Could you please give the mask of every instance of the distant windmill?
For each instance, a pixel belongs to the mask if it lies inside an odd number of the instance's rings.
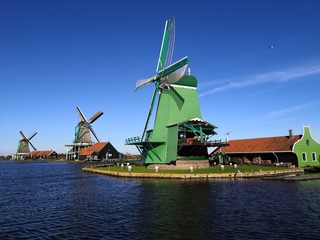
[[[38,132],[34,132],[28,139],[24,134],[21,130],[19,132],[22,137],[21,141],[20,139],[18,145],[17,153],[26,153],[26,154],[30,152],[29,145],[30,143],[30,145],[35,151],[37,150],[33,145],[31,142],[31,140],[37,133]]]
[[[74,143],[92,143],[90,132],[92,133],[97,141],[97,142],[101,142],[100,141],[98,138],[91,125],[94,122],[104,113],[100,111],[98,112],[89,119],[89,121],[87,120],[79,107],[77,107],[77,112],[79,116],[80,120],[76,127]]]

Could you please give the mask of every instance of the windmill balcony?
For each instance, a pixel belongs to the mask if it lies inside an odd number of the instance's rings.
[[[125,139],[125,143],[126,145],[130,145],[138,143],[142,142],[141,141],[141,139],[138,135],[137,137],[133,137]]]
[[[195,137],[193,138],[180,138],[179,143],[177,143],[181,146],[192,145],[198,145],[215,146],[221,146],[228,145],[227,140],[218,139],[216,140],[206,140],[200,141],[199,138]]]
[[[210,143],[223,144],[227,144],[228,140],[227,142],[227,138],[226,140],[219,139],[215,139],[217,140],[210,140],[206,142]]]

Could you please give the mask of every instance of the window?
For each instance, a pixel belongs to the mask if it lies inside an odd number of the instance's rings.
[[[315,163],[316,159],[316,153],[314,152],[312,152],[312,161],[314,161]]]
[[[304,152],[302,152],[302,161],[305,162],[307,161],[307,154]]]
[[[306,142],[306,143],[309,147],[310,144],[310,141],[311,140],[307,139]]]

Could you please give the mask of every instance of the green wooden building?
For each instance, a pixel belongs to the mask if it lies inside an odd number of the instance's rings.
[[[299,168],[300,167],[315,166],[320,166],[320,143],[319,143],[315,140],[313,138],[310,131],[310,127],[308,126],[304,126],[303,130],[303,134],[301,138],[301,139],[294,143],[292,151],[296,154]]]

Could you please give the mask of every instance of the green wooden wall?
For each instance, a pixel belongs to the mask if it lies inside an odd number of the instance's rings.
[[[195,118],[201,118],[201,115],[198,97],[196,89],[197,85],[197,80],[194,76],[184,75],[183,78],[169,88],[163,88],[159,97],[152,136],[150,138],[150,142],[161,142],[165,143],[155,147],[151,147],[148,151],[148,154],[145,154],[143,159],[146,164],[157,163],[169,163],[176,160],[177,156],[177,148],[178,126],[167,127],[172,123]],[[179,99],[178,95],[179,94],[181,99]]]

